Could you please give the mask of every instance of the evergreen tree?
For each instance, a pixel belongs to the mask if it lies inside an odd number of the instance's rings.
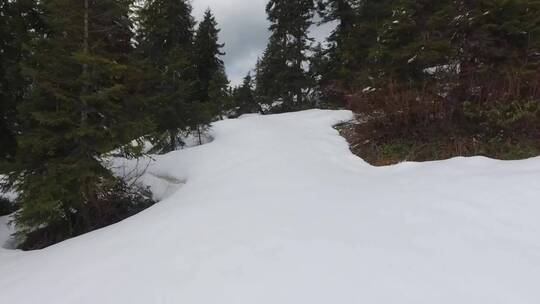
[[[480,1],[454,0],[431,1],[393,0],[366,1],[322,0],[317,5],[324,22],[339,21],[338,26],[329,39],[329,47],[317,49],[310,63],[327,100],[343,100],[344,104],[371,115],[383,113],[378,120],[384,134],[423,133],[438,128],[446,131],[461,127],[463,133],[483,134],[487,136],[522,136],[526,134],[539,134],[539,102],[538,78],[540,31],[540,5],[538,1],[518,0],[484,0]],[[272,66],[266,58],[260,66]]]
[[[338,23],[335,29],[327,40],[330,45],[327,50],[321,49],[318,51],[319,59],[328,57],[327,64],[319,67],[323,70],[319,71],[323,77],[323,82],[330,78],[339,75],[350,77],[349,73],[345,74],[345,70],[351,69],[349,59],[345,55],[345,51],[355,39],[353,31],[357,21],[357,9],[360,5],[359,0],[319,0],[317,3],[318,14],[322,17],[322,23],[334,22]]]
[[[536,136],[540,133],[540,93],[538,86],[540,58],[540,2],[521,0],[492,0],[474,1],[457,1],[459,14],[456,18],[457,33],[454,42],[460,64],[458,89],[455,94],[457,99],[464,101],[464,115],[483,131],[489,131],[495,135],[506,134],[512,138],[525,135]]]
[[[145,81],[151,102],[155,125],[155,131],[153,137],[157,147],[165,151],[172,151],[181,143],[178,137],[179,131],[198,125],[202,110],[194,100],[195,99],[197,72],[194,65],[194,59],[193,46],[195,21],[193,17],[191,4],[185,0],[149,0],[139,12],[139,52],[142,59],[141,66],[145,67],[148,76]]]
[[[310,78],[314,79],[314,87],[310,98],[315,101],[315,105],[318,107],[327,107],[331,105],[327,100],[333,100],[332,105],[336,105],[340,100],[340,99],[330,95],[327,89],[332,81],[332,70],[334,58],[327,49],[326,50],[320,42],[313,48],[308,71]]]
[[[424,72],[427,68],[449,64],[454,52],[451,45],[452,33],[450,25],[455,15],[453,0],[430,1],[426,0],[421,1],[399,0],[392,5],[392,15],[383,22],[379,31],[379,41],[377,46],[371,54],[382,71],[379,75],[385,77],[386,82],[389,77],[397,77],[405,81],[421,81],[432,76]]]
[[[29,42],[31,31],[36,32],[41,32],[41,23],[39,17],[37,1],[33,0],[22,0],[16,1],[0,0],[0,95],[0,164],[4,161],[11,161],[14,156],[16,148],[16,141],[15,139],[17,130],[16,109],[17,105],[23,97],[28,84],[28,80],[23,77],[21,70],[21,62],[29,56],[28,50],[24,49],[23,45]]]
[[[265,53],[259,66],[260,70],[257,74],[258,83],[266,87],[260,87],[260,91],[265,93],[264,99],[283,102],[283,108],[292,110],[305,108],[309,106],[309,100],[306,100],[307,91],[313,86],[313,81],[304,69],[308,59],[308,53],[312,39],[308,38],[308,30],[311,25],[314,12],[314,0],[271,0],[267,5],[266,10],[271,24],[270,29],[272,33]],[[270,78],[275,83],[271,84]]]
[[[185,0],[147,0],[139,13],[138,11],[140,27],[138,40],[145,57],[149,57],[156,64],[161,68],[168,66],[170,61],[169,56],[173,51],[180,49],[187,50],[192,48],[195,24],[195,21],[192,15],[192,7],[189,1]]]
[[[209,100],[212,107],[211,113],[217,113],[219,119],[223,119],[225,114],[231,109],[230,100],[231,96],[230,95],[229,85],[230,83],[228,79],[224,69],[220,69],[214,75],[209,84]]]
[[[254,82],[250,72],[244,79],[242,85],[235,89],[234,94],[234,98],[237,108],[236,112],[237,116],[250,113],[261,113],[262,111],[261,107],[257,101],[254,95],[254,87],[253,89]]]
[[[424,80],[428,79],[433,75],[426,73],[426,69],[451,63],[454,53],[451,43],[453,37],[450,25],[455,15],[453,0],[433,1],[390,0],[372,1],[330,1],[323,1],[319,8],[326,21],[340,20],[340,24],[329,39],[330,45],[328,49],[317,52],[318,72],[321,76],[324,94],[334,93],[349,94],[343,92],[385,85],[398,78],[402,81],[421,85]]]
[[[198,85],[196,99],[201,105],[216,109],[210,104],[215,104],[221,102],[218,100],[210,100],[211,91],[210,87],[213,82],[215,90],[223,90],[226,80],[226,76],[224,70],[224,64],[221,57],[226,54],[220,50],[225,46],[219,43],[219,34],[220,30],[217,27],[217,23],[211,11],[207,9],[204,15],[203,21],[200,23],[196,33],[194,45],[195,63],[197,69]],[[208,112],[208,117],[201,117],[203,123],[209,122],[216,113]],[[215,86],[219,81],[219,87]],[[215,91],[212,95],[216,95]],[[213,96],[217,98],[219,96]]]
[[[272,105],[274,101],[273,96],[279,89],[278,83],[272,79],[272,73],[271,69],[269,53],[267,48],[263,53],[262,57],[258,58],[255,68],[255,98],[259,104],[268,106]],[[274,65],[275,68],[278,65]]]
[[[112,195],[117,195],[121,184],[101,162],[102,155],[128,143],[141,134],[144,123],[139,114],[140,105],[131,98],[129,81],[132,77],[127,54],[130,48],[131,26],[127,18],[130,2],[117,0],[86,0],[77,2],[61,0],[42,1],[48,34],[36,37],[31,58],[24,64],[33,81],[28,97],[21,101],[19,108],[21,127],[16,158],[10,170],[10,183],[20,193],[19,202],[22,208],[15,219],[22,231],[27,237],[42,230],[46,230],[44,243],[32,245],[39,247],[98,227],[100,222],[117,215],[118,208],[132,208],[132,202],[114,203]]]
[[[339,41],[343,41],[350,33],[356,21],[356,14],[355,9],[359,6],[361,1],[357,0],[318,0],[317,5],[318,10],[323,19],[322,23],[338,21],[338,24],[336,28],[333,32],[329,40]]]
[[[540,38],[538,38],[540,27],[540,19],[539,15],[540,5],[539,1],[515,0],[508,1],[498,0],[490,1],[485,0],[476,2],[464,1],[457,1],[459,14],[456,18],[457,33],[456,46],[460,52],[460,60],[463,65],[463,72],[468,73],[482,69],[488,73],[497,73],[503,65],[521,65],[526,62],[535,62],[534,54],[538,51]]]
[[[372,51],[377,46],[380,41],[380,29],[385,21],[392,16],[394,0],[370,0],[366,1],[348,2],[354,11],[354,15],[348,20],[354,20],[354,25],[343,28],[344,34],[336,37],[330,46],[336,51],[330,53],[330,62],[329,75],[334,79],[338,79],[340,83],[339,86],[344,86],[347,90],[352,88],[359,87],[363,88],[374,77],[378,74],[378,70],[374,66],[372,56]],[[344,16],[351,16],[348,13]]]
[[[200,24],[196,32],[193,49],[194,63],[196,71],[196,84],[195,86],[192,105],[194,110],[190,126],[191,130],[196,130],[199,138],[199,143],[202,143],[202,134],[208,127],[214,117],[222,115],[224,100],[221,98],[226,94],[228,83],[223,61],[219,58],[225,54],[220,50],[225,46],[219,43],[219,31],[215,18],[209,8],[205,13],[203,20]]]

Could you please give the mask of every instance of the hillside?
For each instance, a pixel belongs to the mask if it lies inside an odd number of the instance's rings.
[[[540,158],[505,162],[482,158],[458,158],[445,161],[403,164],[379,168],[373,167],[351,154],[347,143],[332,126],[352,118],[350,111],[311,111],[267,116],[248,116],[216,123],[212,130],[214,141],[205,145],[158,156],[154,160],[140,161],[139,167],[149,168],[139,181],[150,185],[161,202],[145,211],[118,224],[64,242],[40,251],[26,252],[0,249],[0,303],[87,304],[150,303],[230,304],[365,303],[465,304],[490,303],[532,304],[540,301],[538,286],[540,279],[540,203]],[[1,218],[0,242],[6,239],[5,218]]]

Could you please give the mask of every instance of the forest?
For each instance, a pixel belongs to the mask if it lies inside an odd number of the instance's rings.
[[[374,165],[385,165],[406,160],[430,160],[461,156],[483,155],[503,159],[519,159],[540,155],[540,1],[532,0],[269,0],[266,6],[270,35],[266,49],[241,85],[231,85],[225,70],[223,44],[220,40],[220,26],[209,8],[200,22],[195,21],[190,0],[0,0],[0,171],[3,189],[18,193],[15,202],[0,197],[0,215],[17,211],[15,218],[22,249],[38,249],[120,221],[156,203],[146,189],[134,188],[108,168],[104,161],[110,154],[135,159],[151,153],[164,154],[183,147],[183,134],[190,134],[201,140],[213,122],[250,113],[271,114],[318,108],[353,110],[357,120],[338,127],[351,145],[353,151]],[[325,42],[316,42],[310,35],[310,28],[324,23],[335,24],[335,29]],[[147,141],[153,146],[150,151],[143,148]]]

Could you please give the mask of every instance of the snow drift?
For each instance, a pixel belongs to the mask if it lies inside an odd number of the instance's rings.
[[[212,143],[138,162],[147,171],[136,174],[140,182],[149,185],[163,202],[120,223],[40,251],[24,252],[0,249],[0,303],[100,304],[139,303],[240,304],[357,303],[472,304],[485,303],[538,304],[540,298],[540,159],[510,162],[473,158],[424,163],[408,163],[375,169],[353,155],[332,125],[352,118],[350,111],[311,111],[262,117],[252,116],[215,123]],[[124,165],[135,167],[136,163],[115,161],[116,166]],[[6,230],[1,228],[0,238],[6,238]]]

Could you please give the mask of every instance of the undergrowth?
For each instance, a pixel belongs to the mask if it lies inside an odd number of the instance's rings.
[[[341,125],[337,128],[350,144],[352,152],[372,165],[379,166],[390,165],[406,161],[425,161],[442,160],[460,156],[468,157],[477,156],[483,156],[503,160],[514,160],[531,158],[540,155],[540,139],[524,134],[520,136],[507,136],[500,134],[493,136],[463,132],[456,130],[448,132],[432,132],[426,131],[406,132],[390,135],[373,128],[371,123],[349,123]]]

